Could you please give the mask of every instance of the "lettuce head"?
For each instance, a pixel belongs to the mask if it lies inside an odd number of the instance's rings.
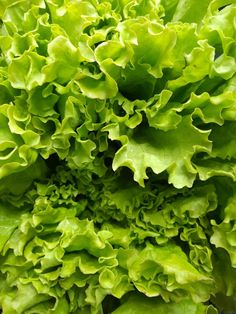
[[[141,314],[145,313],[204,314],[229,313],[236,310],[236,51],[236,0],[0,0],[0,308],[3,314]]]

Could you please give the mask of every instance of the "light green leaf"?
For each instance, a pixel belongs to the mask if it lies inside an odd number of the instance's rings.
[[[208,139],[209,132],[199,130],[192,125],[189,117],[187,117],[181,121],[176,129],[166,132],[149,128],[140,127],[139,130],[135,130],[130,136],[120,134],[119,131],[113,135],[112,132],[112,127],[110,127],[109,137],[113,140],[120,140],[123,145],[117,152],[113,161],[113,169],[115,170],[122,166],[129,167],[134,173],[134,180],[138,182],[141,186],[144,186],[144,179],[147,179],[146,168],[149,167],[157,174],[167,170],[169,174],[169,182],[178,188],[185,186],[191,186],[196,175],[196,171],[191,164],[191,159],[196,152],[204,151],[206,152],[210,151],[211,147],[210,141]]]
[[[12,61],[9,66],[9,80],[12,86],[17,89],[22,89],[31,90],[35,87],[43,84],[45,80],[45,76],[42,72],[42,68],[45,64],[45,58],[33,52],[26,53],[21,56],[13,60]]]
[[[195,314],[205,314],[207,307],[201,304],[196,304],[191,301],[192,300],[186,299],[178,303],[171,303],[173,302],[167,303],[163,302],[160,298],[148,298],[140,294],[132,294],[122,305],[111,314],[141,314],[147,312],[151,314],[157,314],[155,313],[162,314],[170,313],[177,314],[186,314],[190,313]]]
[[[193,22],[200,23],[205,15],[208,7],[210,3],[213,0],[208,0],[197,3],[195,0],[181,0],[179,1],[172,19],[174,21],[179,21],[191,23]]]
[[[21,212],[14,208],[9,204],[5,204],[1,203],[0,206],[0,226],[1,230],[0,241],[0,253],[3,249],[5,244],[8,240],[12,234],[13,232],[17,227],[19,223],[19,219],[21,215]]]

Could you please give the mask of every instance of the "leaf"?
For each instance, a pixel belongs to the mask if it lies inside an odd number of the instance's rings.
[[[212,221],[213,228],[213,233],[211,237],[211,243],[215,245],[218,249],[218,247],[223,248],[227,251],[230,257],[231,261],[233,267],[236,268],[236,255],[235,251],[236,243],[236,216],[234,212],[234,205],[236,201],[236,199],[235,194],[233,197],[229,198],[228,203],[225,209],[224,210],[224,220],[220,223],[218,224],[214,221]]]
[[[191,159],[196,152],[205,151],[205,152],[210,151],[211,147],[210,141],[208,139],[209,132],[200,130],[194,127],[191,123],[191,119],[187,117],[180,122],[175,130],[171,130],[167,132],[150,128],[141,127],[130,136],[123,136],[118,133],[114,135],[110,132],[109,137],[113,140],[120,140],[123,145],[117,152],[113,161],[113,169],[115,170],[120,167],[123,166],[129,167],[134,173],[134,180],[138,182],[141,186],[144,186],[144,179],[147,179],[146,170],[149,167],[157,174],[167,170],[169,174],[169,183],[173,183],[175,187],[180,188],[184,186],[190,187],[192,184],[196,175],[196,171],[191,164]],[[187,133],[189,137],[185,137]]]
[[[13,232],[17,227],[19,223],[19,219],[21,214],[21,212],[11,206],[12,205],[6,204],[2,204],[1,202],[0,207],[0,226],[1,230],[0,241],[0,253],[3,249],[5,244],[8,240],[12,234]]]
[[[34,52],[24,53],[24,54],[18,58],[13,60],[9,66],[9,80],[12,86],[17,89],[21,89],[32,90],[34,87],[43,85],[44,81],[45,81],[45,77],[41,70],[45,63],[45,58],[39,55]]]
[[[198,314],[206,314],[206,306],[199,304],[194,304],[191,300],[187,299],[182,301],[178,303],[171,303],[173,302],[167,303],[163,302],[160,298],[148,298],[140,294],[131,294],[127,300],[111,314],[141,314],[148,311],[151,314],[159,313],[160,314],[170,313],[177,314],[185,314],[189,313]]]
[[[81,60],[79,52],[70,41],[69,39],[63,36],[58,36],[48,44],[48,53],[47,64],[43,67],[42,72],[45,77],[45,81],[49,82],[53,81],[57,81],[61,84],[65,83],[71,80],[75,75],[77,71],[77,68]]]
[[[179,21],[191,23],[193,22],[200,23],[205,15],[207,9],[209,5],[212,0],[208,0],[197,4],[196,1],[192,0],[183,0],[179,1],[172,19],[174,21]]]

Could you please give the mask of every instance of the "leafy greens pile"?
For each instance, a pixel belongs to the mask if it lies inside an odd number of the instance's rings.
[[[141,314],[145,313],[208,314],[236,310],[236,68],[236,0],[230,0],[44,0],[0,0],[0,279],[0,304],[3,314],[68,314]]]

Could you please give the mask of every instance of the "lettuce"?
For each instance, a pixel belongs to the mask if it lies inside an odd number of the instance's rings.
[[[236,311],[236,211],[236,139],[236,59],[235,0],[210,0],[198,2],[194,0],[82,0],[2,0],[0,4],[0,272],[0,308],[3,314],[36,314],[55,313],[106,314],[177,313],[213,314]]]

